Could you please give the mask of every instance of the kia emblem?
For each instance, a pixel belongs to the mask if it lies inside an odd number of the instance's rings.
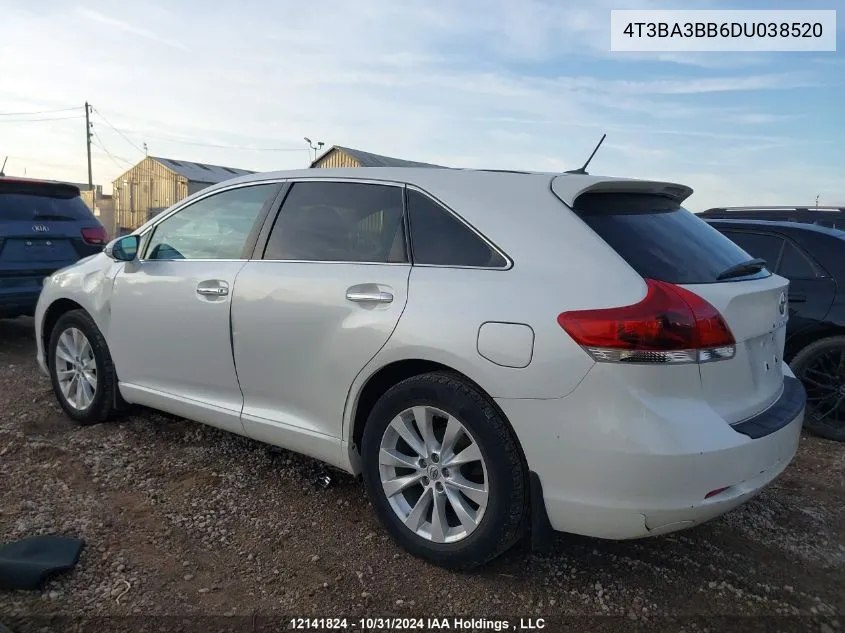
[[[36,232],[49,232],[49,227],[45,225],[41,224],[36,224],[38,225],[33,225],[32,230]]]
[[[781,292],[779,299],[778,308],[780,315],[785,315],[786,311],[787,299],[785,293]]]

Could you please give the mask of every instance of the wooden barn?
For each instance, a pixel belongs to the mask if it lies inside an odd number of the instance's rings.
[[[311,163],[310,168],[336,168],[359,167],[442,167],[437,165],[390,157],[345,147],[334,145]]]
[[[116,234],[130,232],[161,211],[190,195],[213,184],[254,172],[247,170],[167,158],[148,156],[113,181],[113,191]]]

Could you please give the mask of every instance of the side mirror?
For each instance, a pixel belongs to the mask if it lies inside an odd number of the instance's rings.
[[[117,261],[132,261],[136,259],[140,240],[139,235],[128,235],[116,239],[112,241],[105,247],[104,251],[107,256]]]

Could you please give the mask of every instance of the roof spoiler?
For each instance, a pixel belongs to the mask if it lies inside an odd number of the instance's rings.
[[[551,187],[554,194],[571,208],[580,196],[589,193],[618,193],[647,194],[663,196],[681,205],[693,193],[693,189],[685,185],[667,182],[614,178],[607,178],[575,188],[571,185],[581,179],[571,179],[565,175],[559,175],[552,179]]]
[[[0,187],[7,192],[13,191],[22,193],[47,192],[62,196],[71,197],[79,196],[81,192],[80,188],[73,184],[66,182],[3,176],[0,180]]]

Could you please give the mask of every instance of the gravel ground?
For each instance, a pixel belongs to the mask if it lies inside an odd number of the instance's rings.
[[[611,542],[560,535],[551,552],[540,556],[515,551],[476,574],[456,574],[425,564],[400,550],[377,524],[360,482],[342,475],[326,490],[314,486],[315,463],[287,452],[272,456],[262,445],[191,422],[144,411],[119,422],[85,428],[75,426],[61,413],[48,384],[36,371],[31,320],[0,321],[0,543],[36,534],[57,533],[83,537],[87,544],[76,569],[49,582],[43,592],[0,592],[0,613],[23,633],[47,622],[31,618],[58,615],[81,617],[131,616],[102,628],[117,631],[117,622],[152,622],[151,616],[185,616],[202,630],[260,630],[260,622],[273,622],[277,630],[286,629],[284,616],[506,617],[545,618],[547,630],[559,630],[567,622],[580,629],[586,621],[575,616],[618,616],[592,621],[591,630],[628,630],[638,623],[654,630],[669,617],[707,616],[712,619],[677,621],[688,630],[724,630],[726,623],[765,623],[766,630],[838,631],[845,600],[845,446],[805,435],[797,458],[781,479],[755,500],[704,527],[643,541]],[[718,615],[734,617],[719,624],[711,618]],[[733,616],[780,616],[776,618],[737,618]]]

